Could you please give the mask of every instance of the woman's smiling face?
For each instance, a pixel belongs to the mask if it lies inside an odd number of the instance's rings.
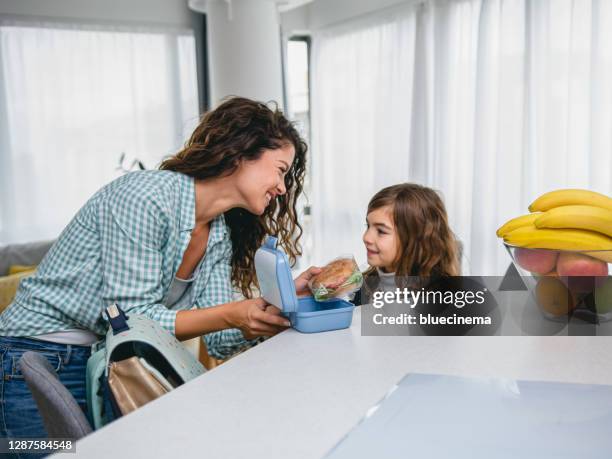
[[[367,251],[367,260],[370,266],[376,267],[386,272],[394,272],[395,268],[396,257],[398,252],[399,240],[393,220],[392,206],[386,206],[374,210],[367,215],[366,220],[366,224],[367,228],[363,236],[363,241]]]
[[[262,215],[269,204],[279,195],[284,195],[287,191],[285,185],[285,176],[291,167],[295,156],[295,149],[292,143],[286,143],[281,148],[264,150],[259,158],[255,160],[246,160],[241,163],[237,172],[236,181],[238,189],[242,197],[245,209],[256,215]]]

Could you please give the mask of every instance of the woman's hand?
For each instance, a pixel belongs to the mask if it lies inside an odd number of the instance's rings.
[[[239,301],[232,303],[232,311],[230,315],[230,322],[232,327],[240,329],[246,339],[250,340],[260,336],[272,336],[284,330],[290,326],[290,322],[285,318],[280,315],[280,310],[274,306],[270,305],[262,298],[258,298]]]
[[[308,283],[311,279],[322,271],[323,268],[312,266],[302,273],[294,280],[296,292],[298,297],[303,296],[310,296],[311,293],[308,287]]]

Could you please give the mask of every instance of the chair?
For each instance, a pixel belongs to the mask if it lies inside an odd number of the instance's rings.
[[[35,352],[25,352],[19,360],[19,366],[26,382],[36,402],[49,438],[64,438],[79,439],[90,433],[92,429],[82,410],[68,389],[61,383],[57,374],[43,355]]]

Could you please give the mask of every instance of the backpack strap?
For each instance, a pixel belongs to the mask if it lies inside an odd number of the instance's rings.
[[[105,421],[103,415],[103,398],[100,383],[100,379],[104,374],[106,362],[106,350],[102,348],[93,353],[89,358],[87,363],[86,378],[86,393],[89,417],[94,430],[98,429],[104,425]]]
[[[130,329],[129,325],[127,323],[128,317],[120,307],[116,304],[112,304],[111,306],[107,307],[105,311],[110,323],[111,327],[113,331],[113,335],[117,335],[117,334]]]

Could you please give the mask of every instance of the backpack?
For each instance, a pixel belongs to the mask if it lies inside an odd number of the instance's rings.
[[[202,374],[206,371],[203,365],[170,333],[164,329],[155,321],[139,314],[132,314],[128,317],[117,305],[112,305],[105,310],[110,322],[110,327],[104,340],[94,344],[91,355],[87,363],[86,391],[88,408],[93,428],[98,429],[115,418],[122,415],[117,406],[117,401],[109,387],[109,373],[113,365],[135,357],[142,363],[142,369],[149,380],[157,381],[168,390],[179,386]],[[146,381],[135,380],[135,384],[142,383],[145,391]],[[105,403],[105,397],[110,404]]]

